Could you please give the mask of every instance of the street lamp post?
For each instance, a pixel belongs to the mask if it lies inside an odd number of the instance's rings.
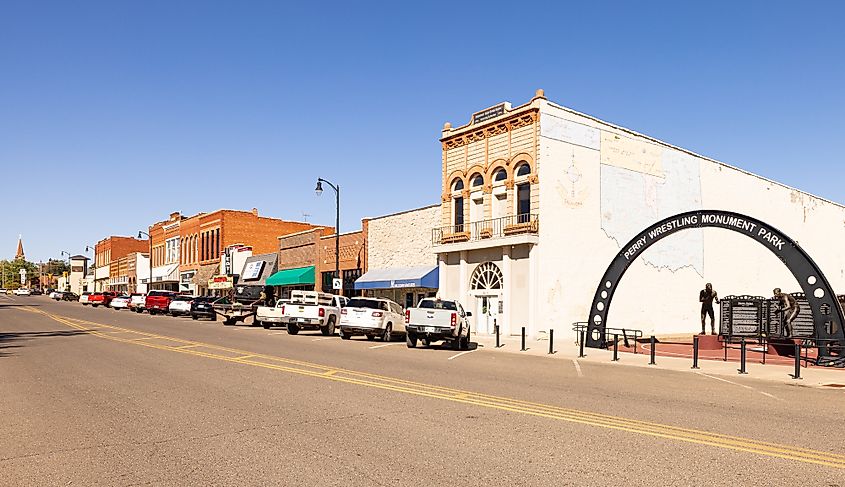
[[[68,277],[62,276],[66,278],[65,286],[65,291],[70,291],[69,273],[68,272]],[[70,259],[71,255],[69,252],[65,251],[61,251],[60,255],[67,255],[68,259],[68,269],[70,265]]]
[[[319,196],[323,193],[322,183],[325,183],[335,191],[336,195],[336,224],[335,231],[336,229],[335,262],[335,274],[337,278],[341,278],[339,268],[339,240],[340,236],[339,221],[339,204],[340,200],[339,198],[340,190],[339,185],[336,185],[322,178],[318,178],[315,190],[316,194]],[[343,286],[341,284],[341,295]]]
[[[148,232],[139,231],[137,239],[140,239],[144,234],[148,238],[149,244],[148,267],[149,271],[147,284],[146,289],[146,294],[150,294],[149,293],[151,289],[152,279],[152,241],[151,237]]]
[[[89,245],[85,247],[85,252],[92,251],[92,287],[90,291],[91,293],[96,292],[96,271],[97,267],[96,262],[96,245],[92,246]]]

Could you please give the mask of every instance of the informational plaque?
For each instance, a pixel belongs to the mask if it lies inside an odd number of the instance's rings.
[[[726,296],[720,300],[720,334],[735,337],[760,337],[764,320],[765,298],[754,296]]]

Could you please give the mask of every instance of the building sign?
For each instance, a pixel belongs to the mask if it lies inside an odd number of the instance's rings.
[[[391,281],[391,283],[390,287],[393,288],[412,288],[416,287],[416,283],[412,281],[408,282],[396,281]]]
[[[335,290],[342,290],[343,286],[342,285],[343,283],[341,278],[333,278],[332,281],[332,289]]]
[[[214,290],[221,290],[232,289],[234,286],[234,280],[233,276],[215,276],[208,281],[208,288]]]
[[[21,268],[19,272],[20,272],[21,284],[24,285],[26,284],[26,270],[22,268]]]
[[[260,260],[247,263],[244,268],[243,274],[241,277],[242,280],[256,280],[260,277],[266,261]]]
[[[757,223],[749,221],[741,217],[717,212],[702,211],[695,214],[685,215],[650,228],[640,234],[636,240],[631,243],[630,247],[622,250],[622,254],[627,261],[633,261],[647,248],[655,241],[667,235],[684,229],[704,226],[729,228],[746,234],[764,245],[777,254],[781,253],[784,249],[786,242],[779,237],[777,232]]]
[[[83,266],[72,266],[71,268],[71,272],[74,273],[83,273],[84,271],[84,270]]]
[[[472,119],[473,124],[483,123],[484,122],[502,115],[505,113],[505,105],[506,104],[502,103],[496,106],[474,113]]]

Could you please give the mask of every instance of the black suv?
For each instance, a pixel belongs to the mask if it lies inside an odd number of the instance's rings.
[[[193,299],[190,310],[191,316],[194,321],[201,317],[215,320],[216,316],[212,306],[213,303],[223,298],[211,296],[201,296]]]

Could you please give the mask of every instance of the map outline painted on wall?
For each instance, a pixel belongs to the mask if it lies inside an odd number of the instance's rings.
[[[601,229],[619,246],[626,242],[651,222],[682,212],[702,209],[702,199],[700,163],[695,157],[680,151],[613,133],[602,131],[600,162],[600,181]],[[680,234],[649,249],[643,254],[643,262],[658,269],[666,269],[673,272],[686,268],[691,268],[700,275],[704,275],[703,231],[699,229]]]

